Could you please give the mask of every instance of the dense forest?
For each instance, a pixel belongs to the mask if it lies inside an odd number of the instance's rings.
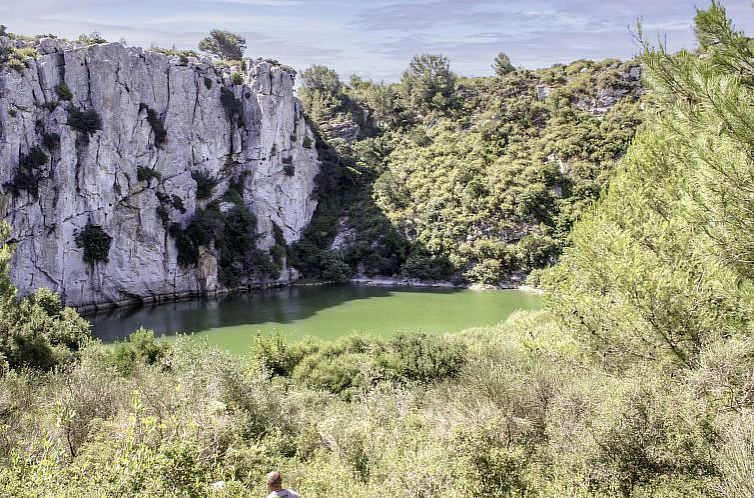
[[[506,271],[542,262],[524,255],[526,237],[558,247],[542,254],[544,259],[564,251],[557,265],[538,274],[547,300],[546,311],[514,314],[505,324],[441,336],[401,335],[385,340],[354,337],[331,343],[257,337],[251,358],[241,358],[186,339],[167,345],[144,329],[112,348],[88,339],[88,324],[47,290],[19,299],[6,273],[13,245],[0,246],[0,495],[17,497],[164,496],[263,497],[262,474],[278,467],[302,496],[401,496],[446,497],[484,496],[747,497],[754,495],[754,230],[754,42],[735,29],[717,1],[695,18],[698,48],[672,54],[648,43],[639,59],[644,75],[644,109],[628,96],[598,121],[566,105],[567,122],[559,121],[555,101],[526,100],[470,99],[481,113],[517,115],[504,130],[492,118],[466,123],[455,99],[460,91],[499,91],[529,78],[564,77],[570,65],[534,74],[506,69],[495,79],[453,83],[453,91],[434,93],[421,115],[398,107],[393,89],[353,80],[348,87],[334,81],[336,101],[319,94],[306,97],[311,119],[327,121],[333,114],[350,112],[365,137],[351,141],[319,140],[325,163],[320,188],[362,201],[344,215],[323,199],[317,225],[295,250],[314,275],[335,278],[362,258],[388,273],[444,268],[475,281],[493,281]],[[357,214],[380,216],[396,233],[355,230],[355,237],[377,237],[340,253],[329,248],[341,225],[358,222]],[[359,99],[377,98],[383,91],[387,110],[364,116]],[[587,84],[613,64],[584,65]],[[526,236],[493,244],[508,224]],[[555,154],[580,174],[564,175],[549,154]],[[479,230],[467,246],[456,244],[456,233]],[[464,210],[465,200],[483,203],[482,215]],[[504,226],[485,226],[504,211]],[[595,141],[571,139],[578,129]],[[328,264],[315,267],[317,250]],[[483,177],[497,174],[499,179],[485,185]],[[408,190],[384,187],[393,180]],[[456,173],[467,180],[447,183]],[[617,145],[631,143],[624,156]],[[566,77],[565,92],[576,91]],[[416,85],[410,75],[401,84]]]
[[[623,156],[641,120],[640,100],[643,93],[639,61],[580,61],[536,71],[514,68],[502,52],[494,63],[494,77],[462,78],[455,75],[444,56],[427,54],[416,56],[398,84],[381,84],[354,77],[345,85],[333,70],[315,65],[300,74],[301,95],[310,119],[320,131],[319,150],[324,161],[319,192],[320,206],[311,227],[296,247],[294,262],[308,277],[331,280],[357,275],[401,276],[429,280],[452,280],[459,283],[508,284],[520,282],[524,275],[552,264],[565,246],[573,222],[605,190],[618,159]]]

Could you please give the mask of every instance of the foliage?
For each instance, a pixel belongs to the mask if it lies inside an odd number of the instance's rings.
[[[212,175],[208,170],[197,170],[191,172],[191,177],[197,183],[196,198],[200,200],[209,199],[212,195],[215,188],[220,181]]]
[[[92,135],[97,131],[102,129],[102,120],[98,113],[93,109],[82,111],[73,105],[71,105],[67,108],[68,114],[68,119],[66,124],[80,132]]]
[[[199,50],[210,53],[222,59],[240,60],[246,47],[246,39],[240,35],[221,30],[215,29],[211,31],[209,36],[201,40],[198,45]]]
[[[56,94],[61,101],[69,101],[73,99],[73,93],[65,82],[61,82],[54,87]]]
[[[200,59],[199,55],[195,52],[191,50],[178,50],[174,47],[169,49],[153,46],[149,49],[151,51],[179,58],[180,65],[187,66],[190,58]]]
[[[84,229],[78,232],[75,237],[76,246],[83,249],[83,257],[84,261],[93,266],[98,263],[102,262],[106,263],[109,262],[109,252],[112,240],[112,237],[106,233],[100,225],[96,225],[89,222]]]
[[[449,107],[454,88],[456,77],[450,70],[449,60],[442,55],[430,54],[423,54],[414,57],[410,63],[408,68],[403,74],[401,81],[403,95],[408,103],[419,113],[425,115],[436,110],[442,111]]]
[[[353,271],[367,274],[427,276],[494,285],[510,279],[512,275],[551,265],[566,245],[572,224],[608,185],[617,161],[625,152],[640,121],[640,83],[635,77],[638,61],[581,61],[536,71],[507,71],[495,78],[456,78],[444,57],[427,55],[415,58],[401,83],[388,85],[352,77],[349,85],[340,82],[335,72],[320,65],[304,72],[301,97],[312,121],[323,123],[321,135],[331,126],[350,121],[359,125],[360,139],[352,144],[321,136],[317,148],[325,166],[319,178],[322,199],[334,199],[332,203],[319,203],[312,226],[297,247],[312,253],[299,252],[298,267],[313,278],[320,271],[312,265],[344,229],[355,234],[340,251]],[[608,84],[628,92],[604,114],[593,109],[595,95]],[[536,89],[542,85],[551,87],[550,96],[541,100]],[[436,269],[426,256],[439,258]]]
[[[59,296],[44,288],[39,289],[19,300],[16,296],[16,290],[9,277],[9,266],[14,247],[8,242],[11,232],[10,227],[4,222],[0,220],[0,364],[0,379],[7,369],[33,368],[46,371],[74,360],[77,352],[85,343],[89,335],[89,325],[73,309],[63,307]],[[0,407],[6,401],[0,396]]]
[[[110,363],[123,375],[129,375],[133,373],[139,364],[150,365],[154,365],[163,360],[170,350],[170,347],[167,342],[156,340],[154,336],[154,331],[145,329],[142,327],[130,334],[127,340],[117,344],[111,353]]]
[[[510,59],[504,52],[500,52],[495,58],[493,66],[492,66],[494,70],[496,75],[501,78],[514,71],[515,71],[515,67],[511,63]]]
[[[48,163],[49,157],[44,153],[40,147],[35,146],[30,149],[28,153],[20,155],[18,165],[16,168],[12,181],[3,185],[7,189],[11,191],[14,196],[20,195],[20,191],[24,190],[30,194],[33,198],[38,198],[39,194],[39,182],[41,178],[41,168]]]
[[[240,126],[244,126],[243,111],[243,104],[235,95],[232,91],[222,86],[220,93],[220,97],[221,103],[225,111],[227,117],[231,124],[236,124]]]
[[[155,111],[146,104],[142,103],[139,107],[140,112],[146,109],[147,117],[147,121],[152,129],[155,137],[155,145],[159,146],[164,144],[167,139],[167,131],[162,120]]]
[[[137,181],[142,182],[146,182],[148,186],[151,182],[151,179],[155,179],[159,182],[162,178],[161,174],[156,170],[152,168],[145,166],[141,165],[137,167]]]
[[[719,40],[705,49],[702,56],[683,51],[671,56],[662,48],[648,50],[644,58],[647,78],[654,92],[647,124],[623,160],[623,171],[613,183],[602,203],[579,223],[572,234],[573,247],[568,249],[558,268],[546,278],[546,288],[552,290],[552,307],[565,324],[590,343],[596,355],[617,369],[636,361],[661,359],[670,363],[691,366],[697,364],[701,352],[712,343],[728,337],[750,333],[754,289],[752,221],[752,164],[747,152],[754,144],[754,140],[741,124],[754,117],[754,110],[747,103],[754,93],[746,72],[731,74],[730,67],[746,68],[752,54],[747,39],[733,29],[716,3],[710,11],[701,11],[697,18],[697,32],[703,45],[708,40]]]
[[[102,37],[100,33],[96,31],[92,31],[91,33],[87,34],[82,34],[78,37],[76,41],[81,44],[88,46],[98,44],[107,43],[107,40]]]
[[[197,265],[202,245],[208,250],[214,249],[218,258],[220,282],[228,288],[235,288],[247,284],[254,279],[278,278],[281,266],[275,264],[268,253],[256,248],[256,242],[259,237],[256,230],[256,217],[244,206],[242,195],[233,189],[240,189],[243,179],[232,183],[222,199],[234,205],[228,209],[221,211],[219,201],[212,201],[204,208],[197,209],[184,229],[179,223],[173,223],[168,226],[168,232],[175,242],[178,251],[177,262],[184,267]]]
[[[13,47],[8,46],[0,48],[0,64],[6,64],[10,68],[20,72],[27,68],[27,59],[30,58],[36,59],[40,56],[34,47]]]
[[[244,83],[243,74],[239,72],[236,72],[232,74],[231,79],[232,84],[237,85],[241,85]]]

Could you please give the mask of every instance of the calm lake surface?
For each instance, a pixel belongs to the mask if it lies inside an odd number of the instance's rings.
[[[291,340],[298,340],[308,336],[330,340],[354,334],[388,337],[398,332],[423,332],[439,334],[477,326],[496,324],[504,320],[515,310],[539,309],[542,301],[538,296],[518,290],[429,289],[405,287],[378,287],[354,285],[329,285],[292,287],[224,297],[220,299],[201,299],[135,308],[119,309],[90,316],[94,336],[108,342],[120,341],[140,326],[154,330],[159,336],[173,336],[180,333],[190,334],[233,352],[247,352],[255,334],[273,335],[278,333]]]

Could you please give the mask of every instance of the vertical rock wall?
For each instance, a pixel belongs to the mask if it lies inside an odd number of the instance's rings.
[[[256,215],[260,249],[268,249],[274,242],[271,228],[277,223],[288,243],[298,240],[317,206],[311,196],[319,166],[313,135],[304,119],[300,102],[294,97],[292,76],[267,62],[246,61],[242,84],[233,84],[232,71],[216,68],[207,60],[185,59],[112,43],[78,48],[45,38],[36,45],[41,57],[27,60],[27,68],[22,71],[0,66],[0,185],[0,216],[12,224],[17,245],[11,277],[22,293],[44,286],[60,293],[68,306],[98,306],[219,291],[217,255],[212,247],[201,247],[198,266],[178,266],[175,242],[168,232],[165,217],[184,226],[197,209],[213,199],[197,200],[192,172],[205,171],[221,181],[213,191],[214,200],[222,196],[233,179],[243,178],[243,204]],[[87,264],[75,237],[88,225],[99,225],[112,239],[107,262]],[[38,197],[26,190],[11,192],[19,161],[36,146],[49,158],[39,169]],[[96,111],[102,122],[101,130],[90,135],[69,127],[70,107]],[[220,95],[239,103],[243,126],[227,114]],[[149,119],[150,110],[164,125],[167,139],[160,145]],[[74,95],[70,101],[63,101],[54,87],[63,81]],[[157,175],[139,182],[138,169],[151,168]],[[295,271],[284,268],[280,280],[286,282],[296,278]],[[0,47],[20,42],[0,38]],[[176,206],[174,200],[181,199],[184,212]]]

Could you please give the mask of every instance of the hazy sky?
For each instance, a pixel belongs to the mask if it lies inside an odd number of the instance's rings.
[[[198,40],[214,27],[241,33],[247,38],[247,56],[271,57],[300,69],[315,63],[329,65],[346,78],[353,73],[379,80],[396,80],[413,55],[424,52],[439,52],[449,56],[454,70],[468,76],[491,74],[490,64],[496,53],[502,50],[509,54],[514,65],[534,68],[585,58],[629,57],[638,51],[629,31],[641,16],[647,33],[664,33],[671,48],[693,47],[692,19],[695,5],[707,6],[707,0],[372,0],[363,1],[293,0],[0,0],[0,23],[20,34],[53,33],[69,38],[95,30],[111,41],[125,39],[129,45],[176,47],[182,49],[195,48]],[[725,4],[738,29],[754,35],[754,11],[749,0],[726,0]]]

